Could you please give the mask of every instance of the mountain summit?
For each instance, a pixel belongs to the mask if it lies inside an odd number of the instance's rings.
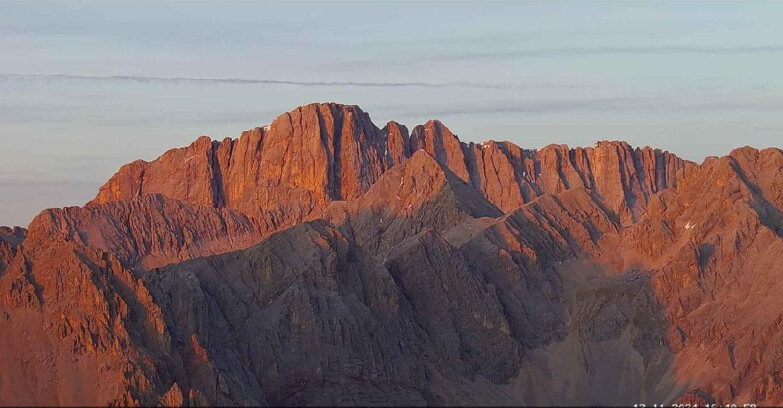
[[[379,129],[358,106],[324,103],[301,106],[276,118],[272,123],[217,142],[203,136],[150,162],[139,160],[122,166],[85,206],[43,210],[26,229],[0,227],[0,371],[0,405],[563,405],[630,405],[636,403],[750,403],[770,405],[783,404],[783,304],[780,300],[783,270],[776,258],[783,252],[783,150],[741,148],[698,165],[657,149],[608,140],[586,148],[551,145],[533,151],[508,142],[465,143],[437,119],[409,129],[393,121]]]

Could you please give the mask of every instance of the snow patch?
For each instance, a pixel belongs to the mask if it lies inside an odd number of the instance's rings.
[[[271,125],[265,125],[264,127],[263,125],[263,130],[265,131],[269,131],[271,129]]]
[[[688,222],[685,226],[684,228],[687,230],[694,228],[694,225],[691,224],[689,220]]]

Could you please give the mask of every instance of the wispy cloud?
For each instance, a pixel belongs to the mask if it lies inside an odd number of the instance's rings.
[[[440,62],[470,62],[557,58],[648,55],[742,55],[783,53],[783,45],[747,46],[722,46],[673,45],[669,46],[590,46],[513,49],[500,49],[496,50],[446,53],[405,58],[383,59],[367,59],[347,60],[332,64],[326,64],[328,68],[345,70],[358,69],[365,69],[392,64],[404,65],[433,63]]]
[[[0,81],[27,81],[32,80],[55,81],[81,81],[115,83],[168,84],[241,85],[285,85],[307,87],[359,87],[392,88],[412,87],[417,88],[466,88],[504,90],[515,90],[545,87],[567,87],[570,85],[559,85],[550,83],[530,84],[525,85],[504,83],[491,83],[464,81],[450,82],[382,82],[344,81],[311,81],[268,79],[236,78],[212,78],[178,77],[136,76],[119,75],[103,76],[60,74],[0,74]]]
[[[467,104],[449,104],[438,106],[400,107],[395,113],[401,116],[422,117],[431,117],[488,114],[532,114],[536,115],[547,114],[619,112],[633,112],[646,114],[703,113],[726,111],[779,111],[783,106],[779,101],[752,101],[701,99],[684,100],[680,97],[670,96],[626,96],[622,97],[594,98],[574,98],[531,100],[526,101],[512,100],[491,101]]]
[[[54,179],[50,180],[36,179],[32,180],[26,179],[8,179],[10,180],[0,179],[0,188],[26,188],[30,189],[51,188],[62,188],[75,187],[94,188],[101,185],[102,181],[78,180],[68,180]]]
[[[770,53],[778,53],[783,52],[783,45],[749,46],[712,46],[685,45],[681,46],[609,46],[542,48],[533,49],[513,50],[482,51],[465,53],[445,54],[426,57],[415,59],[419,61],[448,61],[471,60],[500,59],[545,58],[581,56],[624,55],[661,55],[684,54],[732,55]]]

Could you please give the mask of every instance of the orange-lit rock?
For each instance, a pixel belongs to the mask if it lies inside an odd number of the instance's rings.
[[[43,210],[26,229],[0,228],[0,353],[0,405],[298,405],[612,405],[694,403],[781,405],[783,401],[783,266],[783,151],[744,147],[696,165],[658,149],[605,141],[584,149],[552,144],[536,151],[505,142],[464,143],[438,120],[408,129],[393,121],[380,130],[359,107],[329,103],[306,105],[280,116],[269,126],[244,132],[239,138],[214,141],[204,136],[151,162],[137,161],[121,167],[87,206]]]
[[[391,121],[382,129],[377,128],[359,107],[329,103],[305,105],[276,118],[270,126],[246,131],[237,139],[225,139],[219,142],[202,137],[186,148],[173,149],[152,162],[137,161],[122,167],[102,188],[90,205],[128,199],[147,194],[158,194],[192,203],[237,209],[249,215],[264,218],[277,227],[289,226],[319,212],[329,201],[354,199],[363,194],[389,168],[406,160],[417,150],[424,150],[465,182],[471,185],[502,210],[508,212],[543,194],[554,194],[573,188],[588,188],[597,191],[626,224],[638,219],[653,193],[676,186],[676,172],[684,167],[686,162],[667,152],[649,148],[632,148],[625,142],[600,142],[596,148],[572,148],[562,145],[550,145],[538,151],[523,149],[509,142],[463,143],[440,121],[434,120],[415,127],[409,137],[406,127]]]

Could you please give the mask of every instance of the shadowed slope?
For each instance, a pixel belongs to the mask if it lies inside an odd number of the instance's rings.
[[[454,226],[470,218],[489,217],[497,217],[503,214],[473,189],[424,151],[417,151],[409,160],[385,173],[367,193],[355,200],[348,202],[334,202],[320,215],[338,225],[349,234],[357,239],[360,244],[374,253],[383,253],[406,238],[430,228],[441,231]]]
[[[681,381],[687,381],[694,389],[718,402],[749,401],[773,404],[783,401],[782,381],[777,375],[783,368],[783,359],[761,357],[774,354],[783,347],[783,336],[779,335],[783,314],[783,306],[778,295],[783,274],[778,261],[783,245],[780,234],[781,192],[783,188],[783,152],[777,149],[758,150],[744,147],[734,151],[727,157],[708,159],[702,166],[689,166],[679,182],[677,194],[667,193],[656,198],[642,222],[626,231],[625,246],[645,255],[648,264],[656,269],[653,280],[656,296],[666,304],[668,317],[672,324],[669,329],[668,340],[676,354],[676,374]]]
[[[595,147],[571,149],[558,145],[527,151],[507,142],[463,143],[438,120],[408,130],[394,121],[379,130],[357,106],[312,103],[280,116],[272,124],[217,143],[203,136],[187,148],[171,150],[153,162],[138,161],[122,167],[87,206],[43,211],[30,226],[31,231],[0,229],[0,348],[14,352],[0,353],[0,404],[233,405],[411,405],[631,404],[646,401],[780,404],[783,400],[781,269],[778,259],[783,250],[783,151],[746,147],[696,165],[659,150],[632,148],[623,142],[599,142]]]
[[[16,227],[12,228],[8,227],[0,227],[0,273],[2,273],[13,258],[15,256],[17,248],[24,240],[28,231],[24,228]]]
[[[211,403],[262,403],[249,391],[262,390],[273,405],[354,404],[422,404],[426,401],[420,391],[426,382],[424,368],[413,356],[421,354],[426,341],[403,302],[394,281],[385,269],[333,227],[322,221],[305,223],[273,235],[262,243],[247,250],[191,261],[153,271],[144,279],[151,285],[174,328],[183,354],[194,356],[186,360],[190,383],[206,391],[204,398]],[[212,388],[214,375],[223,379],[219,388]],[[201,351],[191,351],[196,338]]]

